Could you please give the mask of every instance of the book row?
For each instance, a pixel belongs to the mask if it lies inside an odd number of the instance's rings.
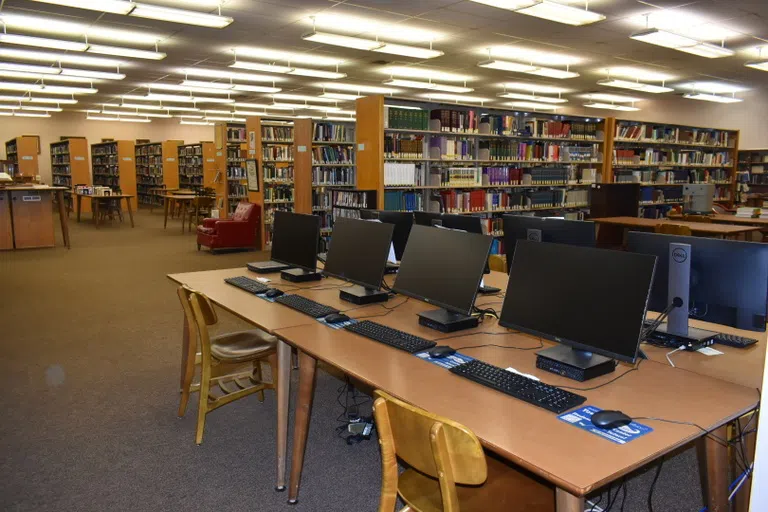
[[[293,181],[294,177],[294,171],[293,166],[289,166],[279,167],[272,165],[265,165],[263,170],[264,174],[264,179],[272,181]]]
[[[150,144],[148,145],[137,145],[135,148],[137,160],[139,156],[162,156],[162,148],[161,144]]]
[[[695,164],[704,165],[717,165],[721,166],[730,165],[731,161],[730,153],[726,151],[716,152],[706,152],[698,150],[663,150],[649,148],[645,149],[615,149],[613,152],[613,163],[616,165],[660,165],[667,164],[672,165],[676,164],[685,165]]]
[[[730,147],[730,132],[721,130],[672,127],[663,125],[643,124],[626,124],[618,121],[615,136],[621,139],[629,139],[637,141],[649,141],[663,143],[682,143]]]
[[[312,169],[312,185],[354,185],[355,179],[355,172],[354,168],[340,167],[342,168],[330,167],[316,167]]]
[[[283,161],[288,161],[293,160],[293,145],[266,145],[262,147],[262,157],[264,160]]]
[[[363,191],[348,191],[332,190],[332,206],[341,206],[351,208],[357,208],[364,209],[376,207],[375,201],[369,203],[370,194]]]
[[[284,141],[289,142],[293,140],[293,127],[283,126],[262,126],[261,131],[262,131],[261,135],[263,140],[272,141]]]
[[[313,135],[313,140],[317,141],[334,142],[354,142],[354,128],[343,124],[321,123],[315,123]]]
[[[234,142],[246,141],[246,131],[245,127],[230,127],[228,126],[226,131],[227,135],[227,141]]]
[[[354,163],[354,149],[350,146],[344,146],[324,145],[322,146],[317,146],[312,148],[312,157],[313,163],[318,164],[328,163],[329,164],[349,164]]]

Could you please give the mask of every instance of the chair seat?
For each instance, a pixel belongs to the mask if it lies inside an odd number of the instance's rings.
[[[247,331],[241,331],[224,334],[211,338],[211,354],[220,361],[233,363],[244,362],[262,357],[271,351],[275,349],[277,340],[275,337],[261,330],[251,330]]]
[[[494,511],[517,512],[555,512],[555,499],[553,490],[543,483],[495,458],[486,456],[488,475],[486,482],[480,486],[456,485],[460,512],[490,512]],[[398,492],[405,502],[416,512],[443,512],[443,507],[439,481],[413,469],[409,469],[398,476]]]

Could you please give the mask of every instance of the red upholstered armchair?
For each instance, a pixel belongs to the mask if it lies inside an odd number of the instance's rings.
[[[257,234],[259,225],[261,212],[259,205],[240,201],[231,219],[226,220],[210,218],[203,219],[203,223],[197,227],[197,245],[199,250],[202,245],[208,247],[213,251],[228,248],[251,248],[256,246],[258,238]]]

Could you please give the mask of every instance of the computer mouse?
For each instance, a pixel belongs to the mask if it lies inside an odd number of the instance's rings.
[[[280,296],[284,294],[284,292],[280,290],[275,288],[270,288],[264,295],[268,298],[275,298]]]
[[[633,419],[620,411],[612,410],[603,410],[592,415],[591,420],[594,426],[603,429],[611,429],[627,425],[631,423]]]
[[[436,346],[429,351],[429,356],[432,358],[439,359],[447,357],[455,354],[456,350],[449,346]]]
[[[328,315],[324,318],[326,323],[333,324],[342,322],[350,320],[350,317],[344,314],[340,313],[334,313]]]

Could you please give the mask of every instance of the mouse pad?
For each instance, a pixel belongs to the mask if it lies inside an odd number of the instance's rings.
[[[336,329],[341,329],[346,326],[351,325],[357,322],[357,320],[353,319],[348,320],[343,322],[340,322],[333,324],[326,322],[324,318],[316,318],[317,321],[331,328]]]
[[[430,358],[428,351],[425,351],[415,354],[416,356],[426,361],[449,369],[472,360],[474,358],[456,352],[453,355],[442,358]]]
[[[623,445],[654,430],[650,427],[633,421],[628,425],[607,430],[601,429],[593,425],[591,421],[591,416],[602,410],[593,406],[585,406],[578,409],[557,416],[560,420],[592,433],[615,443]]]

